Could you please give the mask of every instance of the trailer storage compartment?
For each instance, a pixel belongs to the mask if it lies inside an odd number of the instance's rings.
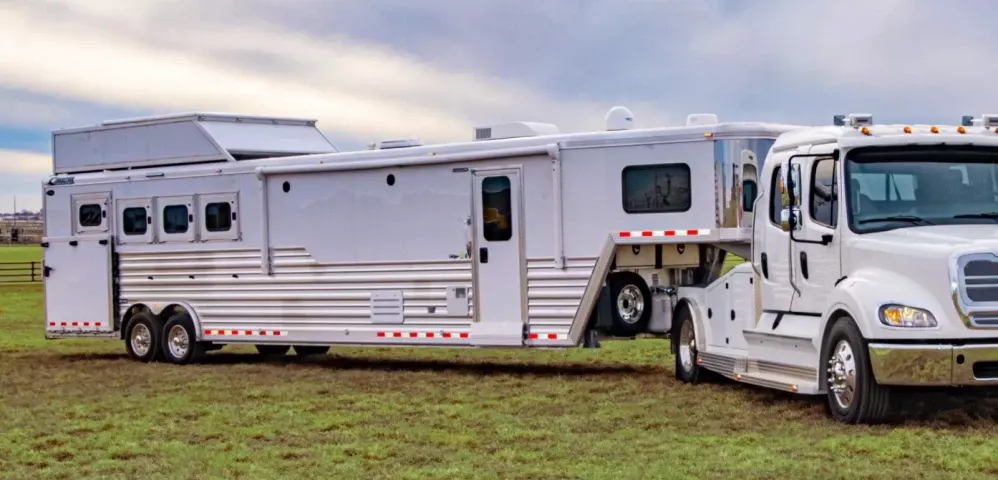
[[[46,319],[46,336],[50,338],[108,334],[115,331],[113,317],[113,246],[108,235],[93,235],[55,238],[48,237],[43,239],[43,273]]]

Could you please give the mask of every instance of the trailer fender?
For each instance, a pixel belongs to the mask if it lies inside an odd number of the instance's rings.
[[[161,303],[147,304],[147,306],[152,313],[159,316],[163,316],[164,312],[168,313],[172,311],[181,310],[185,311],[190,317],[194,325],[195,335],[195,341],[199,342],[203,340],[203,330],[201,326],[201,322],[195,310],[187,302],[172,302],[170,303]],[[168,319],[164,318],[164,321]]]

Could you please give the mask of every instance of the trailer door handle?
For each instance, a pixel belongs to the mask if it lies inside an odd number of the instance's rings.
[[[482,247],[479,249],[479,253],[480,263],[488,263],[488,250],[486,247]]]

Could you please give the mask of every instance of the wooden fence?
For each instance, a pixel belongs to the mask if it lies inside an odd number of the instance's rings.
[[[0,262],[0,284],[23,283],[30,283],[41,282],[42,276],[41,262]]]

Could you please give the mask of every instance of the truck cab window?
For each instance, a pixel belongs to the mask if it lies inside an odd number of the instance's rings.
[[[186,205],[170,205],[163,208],[163,231],[167,234],[179,234],[186,233],[189,228],[189,213]]]
[[[491,242],[511,240],[512,235],[512,211],[511,184],[509,178],[505,176],[494,176],[483,179],[481,192],[482,198],[483,220],[483,234],[486,240]]]
[[[690,176],[691,172],[689,166],[682,163],[632,166],[625,167],[622,172],[622,201],[624,211],[629,214],[650,213],[683,212],[690,209],[691,203]]]
[[[125,209],[122,214],[123,220],[122,226],[123,232],[127,235],[144,235],[147,230],[147,213],[145,208],[141,207],[130,207]]]
[[[781,167],[775,167],[774,169],[769,188],[770,201],[769,208],[769,215],[771,223],[777,226],[780,226],[780,213],[783,209],[782,202],[782,198],[779,189],[779,181],[781,173]]]
[[[79,225],[82,227],[99,227],[102,223],[102,209],[100,205],[96,204],[84,204],[79,207],[78,217],[79,219]]]
[[[838,205],[837,186],[837,180],[835,170],[835,162],[832,158],[818,159],[814,164],[810,188],[810,215],[813,221],[822,225],[834,228],[837,223],[837,209]]]
[[[217,202],[206,205],[205,210],[205,226],[207,231],[212,232],[222,232],[230,230],[232,225],[232,215],[231,206],[226,202]]]

